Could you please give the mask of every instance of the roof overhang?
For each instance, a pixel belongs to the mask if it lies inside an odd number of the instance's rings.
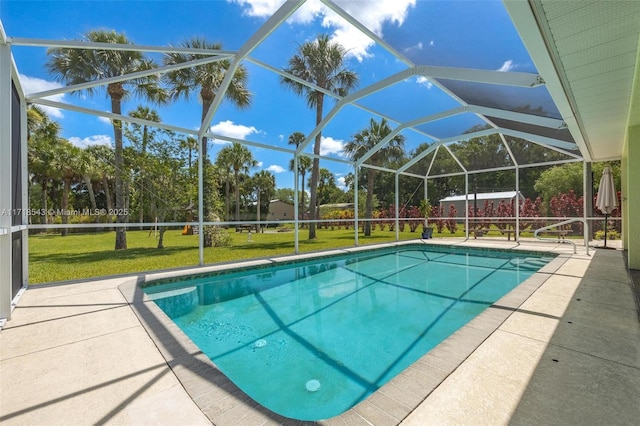
[[[621,157],[627,125],[639,124],[640,101],[633,91],[638,90],[636,70],[638,62],[638,42],[640,34],[640,2],[623,1],[578,3],[547,0],[531,0],[527,2],[504,1],[505,6],[548,89],[586,160],[591,161],[615,160]]]

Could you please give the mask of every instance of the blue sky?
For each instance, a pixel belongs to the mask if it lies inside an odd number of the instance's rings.
[[[0,0],[0,18],[7,36],[55,40],[81,38],[82,34],[95,29],[107,29],[122,32],[134,43],[160,46],[175,45],[194,36],[221,43],[225,49],[236,50],[254,33],[281,4],[281,0],[145,1],[44,1]],[[535,68],[520,41],[500,1],[434,1],[418,0],[352,1],[335,2],[410,61],[418,64],[509,71],[535,72]],[[315,39],[318,34],[325,33],[349,49],[347,66],[359,74],[361,90],[379,80],[407,69],[407,65],[316,0],[310,0],[263,42],[250,56],[273,67],[282,69],[301,43]],[[225,101],[213,118],[211,129],[215,133],[275,146],[287,147],[287,137],[296,130],[308,134],[315,126],[314,112],[307,107],[306,102],[281,86],[277,75],[253,63],[245,62],[249,75],[249,88],[254,95],[252,107],[242,112]],[[391,125],[457,106],[457,102],[440,90],[427,78],[414,76],[360,100],[360,105],[383,113],[396,120]],[[111,143],[113,136],[111,124],[106,120],[65,110],[49,110],[50,116],[61,123],[63,136],[79,146],[96,143]],[[367,126],[370,118],[380,118],[361,108],[347,106],[323,131],[322,155],[345,159],[342,147],[357,132]],[[13,50],[24,91],[31,93],[61,86],[45,70],[46,48],[14,46]],[[191,129],[199,128],[201,106],[196,99],[156,108],[164,122]],[[277,187],[293,187],[293,174],[287,171],[291,155],[259,148],[251,148],[260,168],[275,172]],[[437,121],[421,127],[422,131],[441,138],[456,135],[481,122],[474,114],[463,114],[455,118]],[[57,96],[56,100],[108,112],[111,107],[103,90],[92,97],[68,94]],[[321,166],[331,170],[339,183],[353,169],[347,164],[322,159]],[[417,132],[405,131],[407,151],[431,139]],[[134,110],[141,102],[131,97],[123,105],[123,112]],[[224,144],[214,141],[210,150],[213,156]],[[148,55],[160,63],[160,55]],[[334,105],[328,100],[325,112]]]

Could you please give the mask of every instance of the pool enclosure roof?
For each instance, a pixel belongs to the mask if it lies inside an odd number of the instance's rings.
[[[338,150],[321,150],[320,157],[349,165],[379,168],[371,159],[394,135],[405,135],[407,153],[428,142],[429,147],[388,171],[416,176],[438,176],[432,165],[436,149],[459,141],[498,134],[509,152],[509,164],[493,164],[487,168],[521,166],[511,144],[524,140],[560,153],[568,161],[595,161],[620,159],[626,124],[639,118],[631,114],[631,96],[636,67],[640,10],[640,2],[577,2],[537,1],[476,2],[472,11],[468,2],[285,1],[259,9],[260,4],[246,0],[225,2],[149,2],[148,17],[129,17],[129,26],[115,30],[135,35],[140,44],[108,45],[79,41],[79,34],[103,16],[103,28],[109,28],[109,18],[95,2],[83,8],[75,2],[54,2],[48,6],[80,15],[71,15],[72,26],[60,21],[53,28],[67,27],[57,32],[16,20],[17,13],[2,13],[1,42],[11,46],[15,62],[14,73],[25,83],[26,69],[39,59],[44,70],[48,47],[138,50],[161,61],[162,54],[176,52],[203,55],[202,59],[176,66],[160,66],[148,71],[26,93],[27,102],[63,111],[68,115],[80,114],[147,124],[220,142],[239,142],[258,149],[265,148],[287,155],[293,153],[311,155],[314,138],[320,132],[334,141],[347,141],[373,119],[387,119],[394,131],[354,162]],[[231,60],[232,68],[247,67],[252,79],[282,90],[254,92],[253,106],[267,106],[270,132],[250,131],[240,136],[221,130],[220,123],[241,122],[251,129],[253,121],[266,119],[253,108],[231,114],[222,97],[231,80],[226,77],[202,124],[194,124],[193,117],[200,118],[197,99],[183,107],[195,111],[188,120],[159,108],[162,117],[172,117],[160,123],[116,115],[82,97],[69,95],[80,90],[105,88],[107,84],[219,60]],[[284,72],[297,47],[312,38],[313,25],[324,28],[336,40],[365,39],[363,50],[349,50],[360,77],[360,85],[344,97]],[[190,15],[210,16],[212,28],[207,38],[232,40],[222,50],[179,48],[179,42],[192,37]],[[283,76],[327,95],[323,120],[316,127],[313,111],[278,83]],[[153,8],[172,9],[177,18],[171,24],[183,37],[158,44],[145,43],[165,24]],[[237,24],[226,25],[224,36],[214,29],[222,7],[238,7]],[[42,2],[3,2],[5,9],[21,7],[36,15]],[[297,149],[287,144],[286,136],[298,130],[307,136]],[[462,172],[474,170],[450,149],[444,154],[454,158]],[[392,11],[371,19],[372,10],[384,10],[391,4],[400,5]],[[366,67],[373,61],[386,64],[375,68],[375,74]],[[52,20],[61,19],[62,13],[52,15]]]

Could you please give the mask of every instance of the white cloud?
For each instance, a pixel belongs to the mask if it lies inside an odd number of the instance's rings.
[[[243,8],[243,14],[247,16],[256,17],[268,17],[272,15],[283,3],[284,5],[284,0],[226,0],[231,3],[235,3],[239,5]]]
[[[20,83],[26,95],[59,88],[64,86],[56,82],[48,81],[40,78],[27,76],[22,74],[19,74]],[[39,106],[52,118],[63,118],[64,116],[60,109],[47,106]],[[58,102],[62,102],[65,94],[59,94],[43,98],[45,99]]]
[[[347,190],[348,189],[346,184],[345,181],[345,177],[343,176],[339,177],[337,177],[336,182],[336,186],[341,189],[343,190]]]
[[[237,124],[230,120],[225,120],[227,121],[222,121],[210,127],[210,130],[212,133],[237,139],[245,140],[249,135],[264,133],[253,126],[248,126]],[[228,143],[227,141],[217,140],[211,141],[216,144],[223,144]]]
[[[335,2],[360,22],[377,35],[382,35],[382,27],[385,22],[389,22],[401,26],[406,18],[409,8],[414,7],[417,1],[413,0],[397,0],[391,1],[385,0],[381,0],[362,2],[356,2],[349,0],[339,0]]]
[[[433,83],[427,78],[423,76],[419,76],[416,78],[416,82],[420,85],[424,86],[428,89],[430,89],[433,87]]]
[[[417,50],[422,50],[424,46],[422,42],[418,42],[416,45],[408,47],[404,49],[405,52],[409,52]]]
[[[352,26],[328,8],[318,0],[307,0],[292,16],[289,21],[298,24],[307,24],[319,18],[323,27],[334,30],[331,39],[340,43],[348,50],[348,55],[356,58],[360,61],[372,55],[367,50],[374,45],[373,41]],[[382,27],[387,22],[401,26],[406,18],[409,9],[415,6],[416,0],[372,0],[368,1],[336,0],[336,4],[345,10],[376,35],[382,36]],[[243,8],[245,15],[265,18],[270,16],[285,2],[282,0],[226,0],[238,4]]]
[[[341,1],[335,2],[375,34],[381,37],[383,25],[388,22],[401,27],[406,17],[410,8],[415,6],[415,0],[396,0],[392,1],[379,0],[363,2]],[[374,43],[370,39],[332,12],[325,8],[323,26],[330,28],[336,28],[332,37],[334,41],[340,42],[348,51],[348,55],[355,57],[360,61],[372,55],[367,51]]]
[[[97,118],[100,122],[111,125],[112,123],[111,119],[106,117],[98,116]]]
[[[503,63],[503,64],[497,71],[503,72],[507,72],[512,70],[516,68],[517,67],[513,62],[512,60],[508,60]]]
[[[93,145],[103,145],[112,146],[112,138],[107,135],[93,135],[88,137],[83,138],[75,137],[71,137],[67,140],[77,147],[84,148]]]
[[[257,162],[256,163],[256,167],[261,168],[263,166],[263,162],[259,161]]]
[[[434,40],[431,40],[429,43],[430,46],[434,46]]]
[[[281,173],[286,171],[287,170],[278,165],[271,165],[265,169],[273,173]]]
[[[335,154],[340,156],[344,156],[343,150],[344,146],[344,141],[334,139],[330,137],[322,137],[320,151],[320,155],[324,155]]]

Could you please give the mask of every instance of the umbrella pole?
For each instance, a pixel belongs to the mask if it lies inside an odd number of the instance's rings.
[[[606,249],[607,245],[607,228],[608,216],[609,215],[605,214],[604,235],[604,246]]]

